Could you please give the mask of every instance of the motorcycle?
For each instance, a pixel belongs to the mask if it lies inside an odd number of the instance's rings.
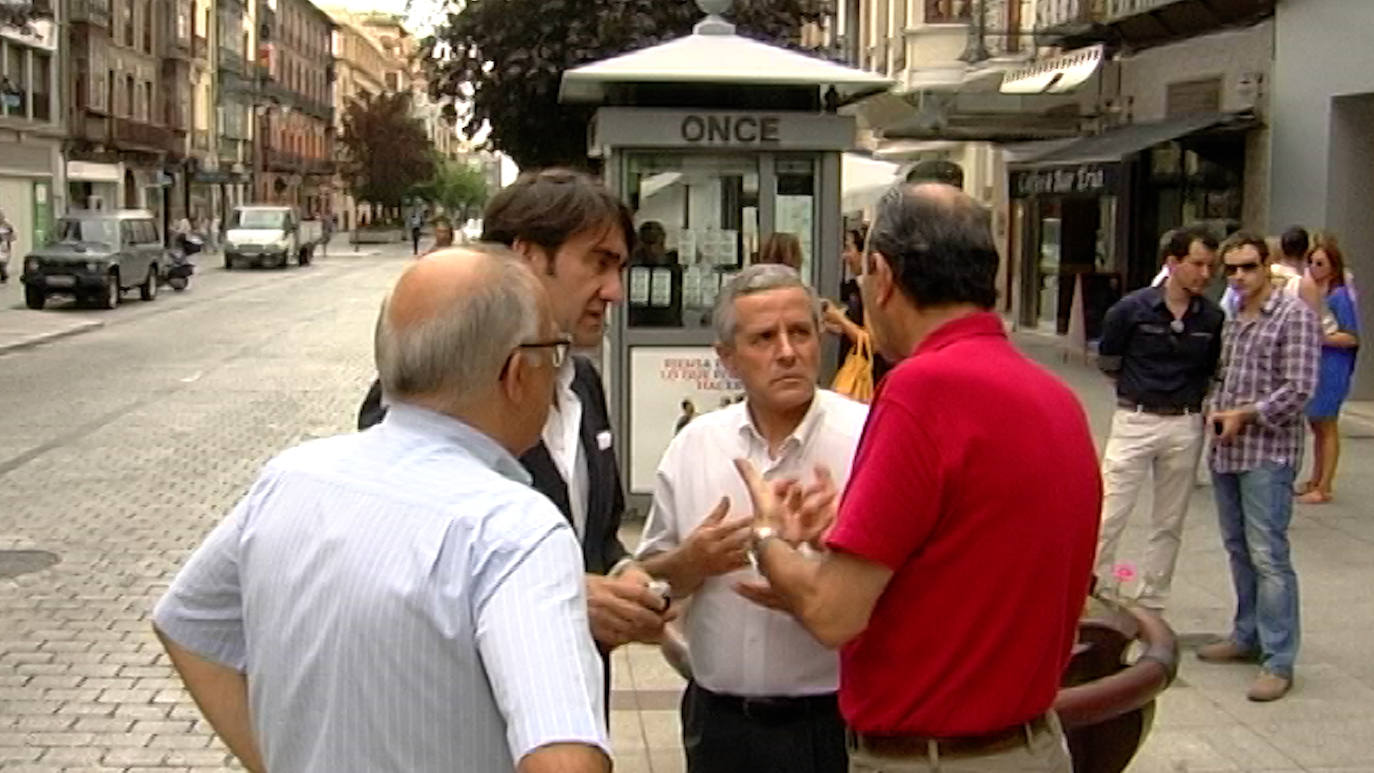
[[[168,251],[169,257],[169,264],[164,272],[164,282],[174,290],[179,292],[185,290],[194,271],[194,264],[189,257],[202,251],[204,247],[203,239],[195,234],[182,234],[177,237],[175,246]]]

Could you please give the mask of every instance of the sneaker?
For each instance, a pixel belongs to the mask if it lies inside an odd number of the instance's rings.
[[[1207,662],[1217,663],[1236,662],[1253,662],[1256,658],[1256,651],[1246,648],[1229,639],[1225,639],[1198,648],[1197,653],[1198,659]]]
[[[1292,686],[1292,679],[1268,671],[1263,669],[1247,692],[1247,697],[1250,701],[1261,702],[1267,702],[1276,700],[1284,696]]]

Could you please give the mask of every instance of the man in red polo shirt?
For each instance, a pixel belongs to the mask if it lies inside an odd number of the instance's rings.
[[[884,356],[901,361],[880,386],[836,517],[833,486],[824,476],[806,487],[762,480],[747,462],[738,463],[756,503],[753,554],[770,587],[744,588],[751,598],[787,609],[824,644],[843,648],[839,701],[850,732],[851,771],[966,770],[1069,771],[1071,767],[1059,724],[1051,711],[1089,586],[1102,501],[1097,459],[1084,411],[1069,388],[1015,350],[994,312],[997,259],[986,210],[952,186],[926,184],[896,188],[879,203],[860,283],[876,346]],[[804,541],[821,551],[796,549]]]

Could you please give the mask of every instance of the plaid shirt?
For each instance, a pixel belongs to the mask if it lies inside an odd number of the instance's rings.
[[[1213,470],[1220,473],[1237,473],[1256,469],[1266,462],[1297,465],[1303,441],[1303,410],[1316,386],[1320,348],[1319,321],[1305,303],[1289,293],[1274,290],[1255,318],[1245,319],[1239,314],[1226,321],[1223,336],[1222,367],[1219,384],[1207,401],[1209,410],[1225,410],[1254,405],[1259,414],[1228,444],[1212,443],[1210,463]]]

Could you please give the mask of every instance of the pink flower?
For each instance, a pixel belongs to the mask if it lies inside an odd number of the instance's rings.
[[[1112,574],[1115,580],[1122,583],[1130,582],[1135,579],[1137,573],[1134,565],[1129,563],[1121,563],[1112,566]]]

